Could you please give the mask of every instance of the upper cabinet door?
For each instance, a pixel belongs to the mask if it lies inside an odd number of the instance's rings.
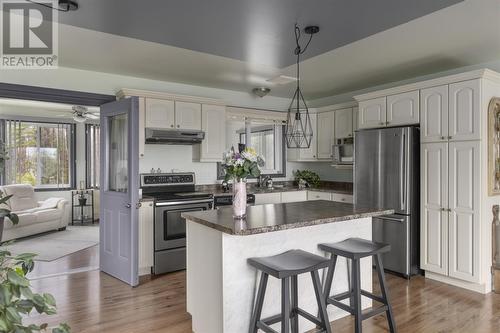
[[[201,130],[201,104],[188,102],[179,102],[175,101],[175,120],[177,129],[192,130]]]
[[[223,154],[225,149],[225,138],[226,130],[225,111],[226,111],[224,106],[212,105],[208,105],[202,104],[202,129],[205,133],[205,137],[201,144],[200,159],[202,161],[208,161],[217,162],[222,161]]]
[[[358,128],[361,129],[365,128],[369,128],[386,127],[386,97],[378,98],[359,102]]]
[[[448,199],[448,142],[437,143],[426,143],[421,145],[421,210],[420,233],[420,264],[422,269],[432,272],[447,275],[448,273]]]
[[[335,111],[335,138],[345,138],[352,137],[353,133],[352,131],[353,125],[353,113],[352,108],[348,108]],[[318,126],[320,123],[318,121]]]
[[[298,149],[299,155],[299,160],[306,161],[312,161],[317,160],[317,139],[318,135],[317,126],[317,114],[313,113],[308,114],[310,115],[311,124],[313,131],[313,136],[311,142],[310,147],[305,149]]]
[[[480,111],[480,79],[450,84],[449,88],[449,139],[453,141],[472,140],[480,140],[480,122],[481,118]]]
[[[420,94],[421,120],[420,125],[421,123],[421,142],[439,142],[448,140],[448,85],[444,85],[421,90]]]
[[[359,120],[359,108],[357,107],[353,107],[352,112],[352,131],[353,135],[354,133],[358,128]]]
[[[480,253],[481,249],[480,238],[481,229],[480,210],[480,180],[481,172],[480,168],[481,162],[480,141],[449,142],[449,207],[451,211],[449,218],[449,276],[472,282],[480,282]]]
[[[331,159],[332,155],[332,146],[334,143],[334,111],[328,112],[317,113],[317,157],[320,159]]]
[[[400,94],[388,96],[387,99],[387,120],[386,124],[389,126],[410,125],[419,123],[419,90]]]
[[[145,98],[145,127],[148,128],[163,128],[163,129],[175,127],[175,113],[174,102],[170,100],[166,100],[150,98]]]

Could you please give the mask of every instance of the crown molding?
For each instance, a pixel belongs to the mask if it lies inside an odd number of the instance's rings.
[[[163,92],[148,91],[144,90],[135,89],[123,88],[116,93],[117,98],[120,99],[133,96],[148,98],[152,98],[170,100],[186,102],[190,102],[203,104],[218,105],[225,106],[226,104],[223,100],[210,98],[192,96],[172,94]]]
[[[357,102],[382,97],[418,90],[447,84],[476,79],[485,79],[493,81],[500,84],[500,74],[492,70],[484,68],[477,70],[462,73],[450,75],[428,80],[413,83],[376,91],[358,95],[353,97]]]
[[[336,104],[319,107],[316,108],[316,112],[318,113],[325,112],[334,111],[342,109],[357,107],[358,105],[358,103],[357,102],[353,100],[354,101],[340,103]]]

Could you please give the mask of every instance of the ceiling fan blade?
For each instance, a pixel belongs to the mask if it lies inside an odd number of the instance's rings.
[[[89,119],[99,119],[100,117],[100,116],[93,113],[92,113],[88,112],[90,113],[86,113],[83,115]]]

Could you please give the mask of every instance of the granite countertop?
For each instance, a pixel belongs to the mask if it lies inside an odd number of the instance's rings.
[[[181,216],[186,219],[195,222],[231,235],[250,235],[282,230],[343,221],[362,218],[393,214],[395,210],[389,209],[382,209],[357,207],[351,204],[335,202],[323,200],[299,202],[259,205],[247,207],[247,217],[243,220],[234,220],[232,214],[232,207],[222,207],[216,210],[212,210],[200,212],[190,212],[182,213]]]
[[[247,189],[247,194],[253,194],[276,193],[283,192],[302,191],[306,190],[323,192],[336,193],[349,195],[353,195],[352,186],[346,188],[345,186],[332,186],[329,184],[322,184],[318,187],[312,188],[303,188],[299,189],[298,186],[292,185],[290,181],[281,186],[278,183],[274,188],[257,187],[254,183],[248,184]],[[229,195],[233,194],[231,190],[227,191],[223,191],[221,185],[201,185],[196,187],[196,191],[212,193],[214,196]]]

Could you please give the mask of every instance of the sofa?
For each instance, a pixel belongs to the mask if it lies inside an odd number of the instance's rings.
[[[5,206],[19,217],[19,223],[15,225],[7,218],[5,218],[2,241],[6,241],[29,236],[53,230],[64,230],[68,224],[70,211],[68,201],[63,198],[49,198],[43,201],[36,201],[34,188],[31,185],[19,184],[12,185],[0,186],[0,190],[5,195],[13,195]]]

